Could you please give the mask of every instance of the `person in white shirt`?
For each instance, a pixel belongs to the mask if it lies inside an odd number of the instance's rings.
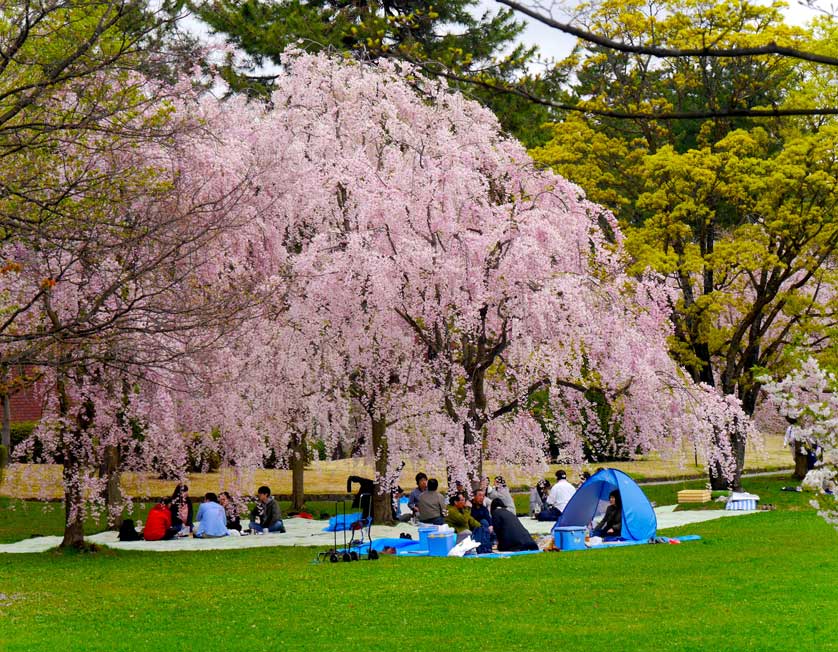
[[[563,513],[568,503],[576,491],[575,487],[567,481],[567,473],[563,470],[558,470],[555,474],[557,482],[553,486],[550,491],[547,501],[548,505],[558,510],[560,514]]]

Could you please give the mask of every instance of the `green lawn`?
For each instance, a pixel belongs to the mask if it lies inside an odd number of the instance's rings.
[[[49,553],[37,555],[0,555],[0,651],[45,650],[344,650],[349,651],[586,650],[837,650],[838,566],[835,562],[838,534],[805,506],[805,496],[777,492],[782,480],[765,480],[764,493],[779,507],[775,512],[717,520],[666,533],[700,533],[702,542],[540,555],[502,560],[414,559],[384,558],[375,562],[311,564],[315,550],[277,548],[214,552],[142,553],[109,551],[93,555]],[[669,485],[653,492],[678,491]]]

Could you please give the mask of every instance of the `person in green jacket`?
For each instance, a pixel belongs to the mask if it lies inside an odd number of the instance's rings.
[[[457,541],[460,542],[469,536],[481,545],[478,549],[478,553],[491,552],[491,543],[489,530],[481,525],[471,514],[471,510],[466,505],[467,498],[463,492],[457,492],[451,498],[445,522],[454,529],[457,534]]]
[[[469,535],[475,530],[480,527],[480,523],[473,518],[470,510],[466,505],[466,496],[462,493],[458,492],[451,496],[447,515],[445,521],[448,525],[452,527],[458,535],[458,541]]]

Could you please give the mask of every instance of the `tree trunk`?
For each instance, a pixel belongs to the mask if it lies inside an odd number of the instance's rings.
[[[376,475],[375,489],[373,497],[373,522],[380,525],[393,525],[395,522],[393,518],[391,493],[380,486],[380,481],[387,477],[388,454],[386,436],[387,423],[384,416],[371,417],[373,450]]]
[[[307,459],[307,451],[306,446],[305,433],[295,434],[292,440],[292,452],[291,459],[292,481],[291,510],[299,512],[303,510],[305,502],[304,485],[304,471]]]
[[[61,548],[72,547],[82,549],[84,545],[83,498],[81,484],[81,471],[74,445],[71,443],[63,445],[64,461],[63,477],[65,490],[65,526],[63,539],[60,545]]]
[[[802,442],[795,441],[793,445],[793,454],[795,467],[793,475],[794,478],[800,480],[804,479],[808,471],[808,454],[806,449]]]
[[[479,486],[483,473],[483,464],[486,430],[485,426],[487,418],[486,413],[487,401],[485,391],[485,371],[481,366],[471,372],[471,387],[472,403],[469,410],[469,419],[464,425],[464,446],[466,459],[469,463],[469,476],[466,483],[472,486]]]
[[[11,454],[11,436],[10,429],[11,423],[10,402],[10,398],[8,394],[2,394],[2,431],[0,434],[0,445],[5,446],[10,456]]]
[[[123,520],[122,513],[116,514],[114,508],[122,503],[122,497],[120,487],[120,474],[119,470],[120,460],[120,452],[117,446],[110,445],[105,447],[104,456],[104,474],[106,478],[105,497],[105,503],[108,510],[108,519],[110,524],[113,529],[119,529]]]
[[[81,461],[77,449],[80,444],[81,434],[77,431],[78,421],[75,429],[70,430],[66,424],[62,426],[61,437],[61,448],[63,456],[63,477],[65,496],[64,500],[65,512],[65,526],[64,535],[60,547],[74,547],[80,549],[84,548],[83,496],[81,482]],[[59,409],[61,417],[67,420],[70,414],[71,407],[62,373],[59,368],[56,390],[58,395]]]

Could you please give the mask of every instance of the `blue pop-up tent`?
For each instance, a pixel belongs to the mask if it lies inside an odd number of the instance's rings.
[[[620,470],[608,468],[595,473],[578,489],[568,503],[564,511],[556,523],[556,527],[570,526],[585,527],[590,524],[596,513],[601,500],[607,505],[610,492],[617,488],[620,492],[622,507],[622,525],[621,538],[634,541],[644,541],[656,536],[657,521],[653,508],[640,487],[627,475]]]

